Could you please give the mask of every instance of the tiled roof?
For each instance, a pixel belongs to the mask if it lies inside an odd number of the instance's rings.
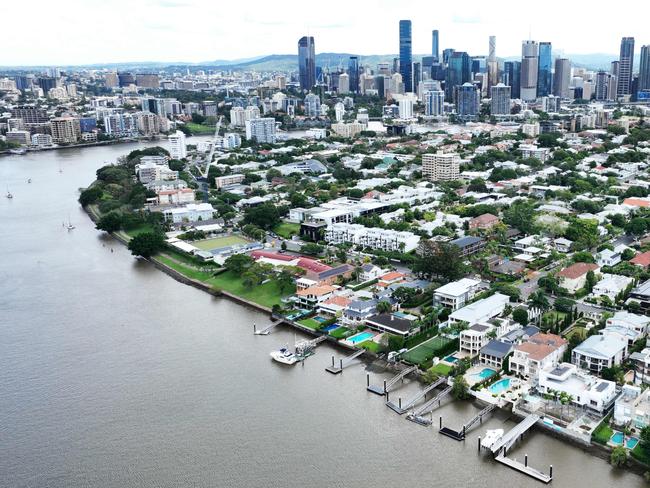
[[[595,271],[599,268],[597,264],[591,263],[574,263],[574,264],[562,270],[558,273],[558,276],[571,279],[575,279],[582,276],[590,271]]]
[[[650,251],[649,251],[639,254],[630,260],[630,263],[637,265],[643,266],[644,267],[648,267],[650,264]]]

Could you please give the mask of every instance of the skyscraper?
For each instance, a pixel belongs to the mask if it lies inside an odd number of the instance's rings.
[[[552,83],[552,51],[550,42],[539,42],[538,59],[537,95],[538,98],[546,96],[551,93]]]
[[[634,52],[634,43],[635,41],[633,37],[624,37],[621,41],[619,63],[617,77],[618,81],[617,90],[617,96],[620,97],[631,94],[631,87]]]
[[[439,32],[437,29],[432,31],[432,56],[436,62],[440,60],[439,55]]]
[[[553,93],[554,95],[565,99],[569,97],[569,85],[571,77],[571,64],[569,59],[563,58],[556,58],[555,63],[555,70],[553,82]]]
[[[504,84],[511,87],[511,97],[517,99],[521,98],[521,85],[520,81],[521,67],[521,63],[518,61],[505,61],[504,64],[504,73],[503,78]]]
[[[638,91],[646,90],[650,89],[650,45],[645,45],[641,47],[640,60]]]
[[[410,91],[415,92],[417,92],[417,88],[419,84],[422,79],[422,72],[421,63],[419,62],[414,62],[413,65],[412,69],[413,83],[412,89],[410,89]]]
[[[425,104],[425,115],[430,116],[440,116],[444,115],[444,92],[440,90],[433,90],[425,92],[424,96]]]
[[[478,115],[480,104],[480,92],[478,88],[471,83],[468,82],[457,88],[457,99],[456,104],[458,116],[464,119],[472,118]]]
[[[445,96],[448,101],[453,101],[454,97],[454,88],[470,81],[471,81],[471,61],[469,55],[465,52],[459,52],[455,51],[450,56],[446,72],[445,85]]]
[[[299,72],[300,86],[302,90],[311,90],[316,83],[315,49],[314,38],[310,36],[304,36],[298,41]]]
[[[359,93],[359,65],[357,56],[350,56],[349,61],[348,67],[349,83],[349,88],[350,92],[355,93]]]
[[[522,101],[535,101],[537,94],[538,64],[539,60],[539,44],[535,41],[530,40],[522,42],[521,79],[520,77],[521,87],[520,94]]]
[[[399,68],[403,83],[406,91],[411,91],[413,86],[412,71],[412,26],[410,20],[399,20]]]
[[[604,71],[599,71],[596,76],[595,100],[600,101],[604,101],[608,99],[609,85],[610,79],[614,76]]]
[[[488,84],[488,92],[492,87],[497,85],[499,81],[499,75],[498,62],[496,58],[496,36],[489,36],[489,53],[487,62]]]
[[[509,115],[510,113],[511,90],[509,86],[500,83],[490,88],[491,98],[491,115]]]

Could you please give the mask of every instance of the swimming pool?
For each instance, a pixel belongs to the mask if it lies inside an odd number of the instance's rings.
[[[489,386],[488,389],[492,394],[496,394],[497,395],[502,393],[508,389],[510,385],[510,378],[504,378]]]
[[[496,370],[489,368],[484,368],[484,369],[480,371],[480,372],[473,375],[479,379],[479,381],[481,381],[491,377],[496,374]]]
[[[450,363],[456,363],[458,360],[455,356],[451,355],[446,357],[445,356],[444,360]]]
[[[325,318],[320,316],[316,316],[312,318],[319,323],[323,323],[327,321],[328,319]]]
[[[635,448],[639,441],[639,439],[635,437],[629,437],[626,441],[626,447],[631,450]]]
[[[624,436],[623,432],[617,431],[612,435],[611,439],[610,437],[610,442],[619,446],[623,445],[624,440]]]
[[[321,330],[327,332],[329,332],[338,328],[339,328],[339,324],[336,324],[336,323],[322,328]]]
[[[374,334],[370,332],[362,332],[346,339],[349,342],[355,345],[359,343],[363,342],[375,336],[374,335]]]

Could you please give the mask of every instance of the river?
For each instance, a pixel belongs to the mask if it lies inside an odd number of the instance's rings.
[[[138,143],[54,151],[0,158],[0,190],[11,189],[14,199],[0,198],[0,487],[151,487],[174,486],[211,487],[363,487],[396,486],[423,487],[508,486],[537,487],[541,484],[476,453],[476,441],[485,429],[515,425],[500,412],[469,433],[467,441],[461,444],[401,418],[385,407],[381,398],[365,391],[365,366],[359,362],[335,377],[323,371],[337,351],[323,345],[303,365],[290,368],[271,362],[268,351],[294,340],[294,332],[280,328],[268,336],[253,336],[252,323],[267,324],[265,315],[181,284],[146,263],[133,258],[123,246],[97,230],[77,203],[78,189],[91,182],[98,167],[137,147]],[[607,462],[535,430],[510,456],[522,459],[527,452],[531,465],[544,470],[554,464],[554,487],[644,487],[643,478],[611,468]],[[477,411],[476,405],[449,401],[438,412],[452,428]],[[405,396],[417,386],[406,383],[397,396]],[[70,232],[61,225],[68,218],[77,227]],[[373,381],[380,382],[386,375],[372,372]]]

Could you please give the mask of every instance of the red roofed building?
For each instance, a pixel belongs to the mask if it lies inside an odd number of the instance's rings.
[[[486,230],[490,229],[499,223],[500,221],[498,217],[490,213],[486,213],[479,216],[470,220],[469,225],[469,229],[477,229]]]
[[[624,206],[625,205],[636,207],[650,207],[650,201],[649,199],[637,198],[626,198],[623,202]]]
[[[647,269],[650,265],[650,251],[648,251],[637,255],[629,261],[632,264],[643,267],[645,269]]]
[[[556,274],[559,279],[559,285],[567,290],[571,293],[574,293],[585,286],[586,282],[586,276],[589,271],[593,271],[595,273],[600,269],[598,265],[593,263],[575,263]]]

